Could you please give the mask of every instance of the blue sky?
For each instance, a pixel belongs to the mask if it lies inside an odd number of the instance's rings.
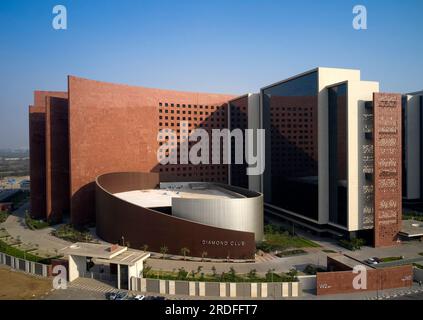
[[[317,66],[356,68],[362,69],[362,79],[380,81],[382,91],[405,92],[423,89],[423,18],[423,0],[385,0],[352,1],[348,0],[298,0],[294,1],[270,0],[150,0],[0,0],[0,147],[26,147],[28,143],[27,106],[32,103],[32,90],[66,90],[66,76],[70,74],[98,80],[169,89],[240,94],[257,91],[261,87]],[[368,11],[368,30],[358,31],[352,28],[352,7],[358,4],[365,5]],[[66,5],[68,12],[68,29],[59,31],[52,29],[52,8],[58,4]]]

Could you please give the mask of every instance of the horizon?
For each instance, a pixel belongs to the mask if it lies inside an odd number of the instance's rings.
[[[68,30],[54,30],[52,26],[53,14],[52,9],[59,2],[50,0],[33,2],[25,0],[5,1],[0,2],[0,26],[3,36],[0,53],[1,84],[0,101],[0,149],[28,149],[28,106],[32,103],[34,90],[67,91],[67,76],[71,75],[106,82],[145,87],[185,91],[242,94],[257,92],[263,87],[319,66],[359,69],[363,80],[380,82],[382,92],[408,93],[423,90],[422,72],[423,66],[419,53],[423,51],[423,43],[418,40],[423,24],[419,16],[423,8],[423,2],[410,0],[399,3],[376,0],[360,1],[368,10],[368,30],[355,30],[352,26],[354,1],[320,1],[302,0],[295,3],[265,0],[199,2],[190,0],[174,2],[169,0],[136,2],[128,1],[98,1],[66,0],[59,3],[67,7]]]

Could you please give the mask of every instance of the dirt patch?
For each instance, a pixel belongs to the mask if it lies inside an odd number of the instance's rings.
[[[14,271],[8,268],[0,267],[0,300],[14,300],[37,299],[50,293],[52,288],[52,284],[51,280],[47,279],[42,279],[31,276],[20,272]]]

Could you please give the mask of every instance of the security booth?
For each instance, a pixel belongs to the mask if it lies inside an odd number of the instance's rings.
[[[106,282],[115,286],[119,289],[132,290],[131,277],[142,278],[143,270],[143,264],[146,259],[150,257],[150,253],[131,249],[127,247],[116,245],[104,244],[82,243],[78,242],[60,250],[63,254],[67,256],[69,261],[68,266],[68,275],[69,283],[80,277],[91,278]]]

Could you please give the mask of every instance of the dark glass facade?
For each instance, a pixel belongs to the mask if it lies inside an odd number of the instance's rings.
[[[243,133],[244,146],[245,148],[245,131],[248,127],[248,96],[243,96],[238,99],[234,100],[229,103],[230,121],[230,129],[241,129]],[[233,138],[231,141],[231,164],[230,185],[236,186],[248,189],[248,177],[246,172],[247,168],[247,165],[245,161],[241,164],[235,164],[235,141]]]
[[[265,201],[271,204],[311,219],[318,220],[318,129],[317,125],[318,87],[318,72],[313,72],[267,88],[262,90],[263,112],[263,123],[266,130],[266,169],[264,175],[264,185]]]
[[[347,84],[345,83],[328,89],[329,130],[329,217],[329,221],[338,225],[347,226],[347,170],[347,147],[348,143],[347,136]]]

